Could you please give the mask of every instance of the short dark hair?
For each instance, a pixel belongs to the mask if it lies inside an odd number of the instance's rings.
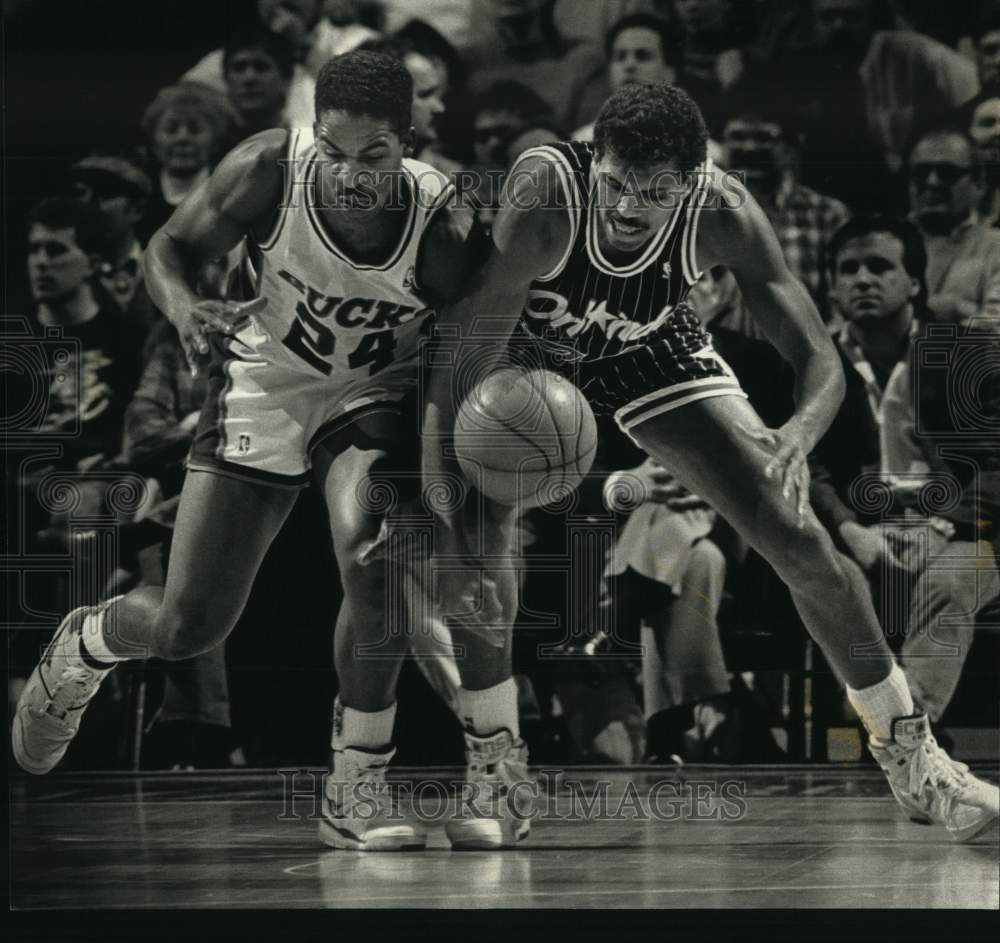
[[[908,274],[920,283],[920,292],[915,300],[915,306],[919,311],[925,307],[927,299],[926,271],[928,262],[925,244],[921,233],[913,223],[899,217],[885,214],[862,214],[851,218],[834,233],[826,247],[825,256],[831,284],[835,280],[837,257],[847,242],[877,233],[884,233],[895,237],[903,246],[903,265]]]
[[[598,154],[612,152],[627,163],[637,166],[647,166],[677,159],[683,172],[691,172],[706,159],[708,132],[702,113],[688,94],[678,87],[665,83],[651,85],[630,83],[611,95],[602,108],[594,127],[594,147]]]
[[[672,62],[679,57],[679,44],[676,32],[664,19],[651,13],[645,12],[637,12],[625,16],[616,21],[607,31],[605,35],[604,51],[606,59],[610,60],[614,44],[621,33],[628,29],[646,29],[655,33],[659,37],[662,55],[665,62]]]
[[[317,117],[327,110],[342,110],[350,114],[386,119],[401,136],[410,128],[413,91],[413,81],[408,71],[398,57],[387,53],[364,50],[356,50],[330,59],[322,68],[316,81],[315,108]]]
[[[295,64],[295,54],[290,42],[269,30],[258,21],[254,20],[243,24],[231,34],[223,47],[223,72],[227,71],[231,60],[237,53],[251,49],[262,51],[274,61],[280,73],[288,80],[293,76]]]
[[[99,211],[90,204],[70,197],[57,196],[43,199],[32,206],[27,213],[27,228],[38,225],[54,230],[73,229],[75,242],[84,253],[102,255],[106,248],[106,238],[103,219]]]

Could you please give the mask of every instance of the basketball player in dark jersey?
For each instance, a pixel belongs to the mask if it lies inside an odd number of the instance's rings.
[[[152,241],[145,260],[149,290],[193,356],[211,353],[209,393],[188,465],[165,588],[141,588],[100,606],[79,608],[67,616],[25,688],[13,724],[13,751],[20,766],[36,775],[50,771],[63,757],[98,686],[117,662],[131,658],[183,659],[214,648],[227,636],[243,610],[261,561],[304,485],[312,479],[324,492],[345,597],[336,629],[335,662],[341,686],[334,718],[333,773],[325,784],[320,838],[333,847],[375,851],[424,847],[426,836],[420,826],[388,811],[384,769],[391,758],[396,679],[411,636],[393,622],[387,583],[393,562],[377,556],[385,513],[363,495],[381,487],[395,488],[416,480],[419,422],[415,407],[420,371],[420,346],[435,305],[454,299],[477,258],[473,213],[456,206],[449,178],[408,157],[412,80],[395,57],[356,51],[329,61],[317,79],[315,127],[261,132],[237,147],[184,203]],[[199,268],[243,243],[251,302],[202,301],[194,291]],[[454,847],[496,846],[495,826],[472,817],[447,823]],[[488,765],[471,742],[470,766],[479,778]],[[296,644],[277,624],[274,645]],[[377,656],[365,659],[358,646],[371,646]]]
[[[735,177],[724,176],[706,160],[706,128],[698,108],[684,92],[668,85],[628,85],[608,99],[596,123],[593,145],[560,144],[528,150],[512,170],[493,230],[493,252],[463,300],[438,319],[462,339],[451,388],[443,375],[431,380],[424,461],[427,476],[442,468],[440,445],[453,425],[454,407],[510,334],[513,351],[528,344],[542,365],[573,379],[597,411],[614,414],[621,428],[693,493],[700,495],[742,533],[788,585],[804,623],[847,684],[849,698],[869,731],[869,747],[885,771],[894,795],[911,817],[944,825],[956,840],[969,840],[998,817],[998,790],[951,761],[931,737],[926,715],[914,706],[907,682],[885,643],[862,574],[838,552],[809,506],[807,456],[827,429],[842,399],[845,382],[834,347],[807,292],[789,272],[772,228],[758,205]],[[753,410],[728,367],[713,350],[710,338],[683,302],[702,271],[717,264],[730,268],[761,328],[796,372],[796,411],[782,428],[768,429]],[[477,575],[501,637],[511,595],[510,574],[486,561]],[[505,541],[513,512],[498,512],[477,522],[476,545],[493,552]],[[510,673],[498,638],[492,647],[492,686],[499,692]],[[468,525],[453,519],[453,534]]]

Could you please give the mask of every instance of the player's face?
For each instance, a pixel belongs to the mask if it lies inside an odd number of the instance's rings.
[[[443,99],[446,89],[447,74],[443,64],[417,53],[410,53],[405,58],[404,63],[412,78],[414,87],[412,117],[413,127],[418,142],[429,142],[437,139],[436,120],[445,110]]]
[[[904,247],[901,241],[890,233],[872,233],[846,242],[838,253],[833,273],[831,294],[846,319],[853,322],[862,322],[888,319],[900,312],[919,293],[919,284],[906,270],[903,260]]]
[[[975,207],[980,196],[974,171],[972,147],[965,138],[955,133],[929,137],[919,142],[910,156],[909,174],[911,206],[918,217],[958,221],[965,218]]]
[[[192,174],[209,164],[215,144],[215,136],[212,128],[205,118],[193,111],[168,110],[160,117],[153,132],[153,145],[155,156],[166,171],[179,175]]]
[[[28,236],[28,275],[33,298],[39,302],[51,302],[73,296],[94,271],[94,260],[77,245],[73,228],[53,229],[36,223],[30,228]]]
[[[664,60],[660,37],[654,30],[642,27],[635,27],[620,31],[612,47],[609,68],[609,78],[611,89],[616,91],[628,82],[655,84],[670,80],[670,70]]]
[[[595,191],[592,197],[604,239],[610,247],[625,252],[638,250],[664,225],[689,190],[689,185],[684,178],[676,161],[640,168],[626,164],[610,151],[595,158]]]
[[[323,206],[359,210],[375,209],[386,204],[394,194],[399,180],[405,150],[412,142],[412,131],[401,137],[387,119],[349,113],[330,109],[320,115],[314,127],[319,164],[320,201]]]

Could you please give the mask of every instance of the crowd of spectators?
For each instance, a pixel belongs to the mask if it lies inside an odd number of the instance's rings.
[[[315,77],[327,58],[364,46],[397,55],[413,77],[414,156],[451,175],[473,170],[482,222],[491,224],[504,173],[527,147],[563,139],[589,140],[603,99],[627,82],[676,82],[699,103],[710,127],[710,159],[741,175],[773,226],[787,262],[815,300],[841,355],[849,387],[840,415],[812,458],[814,507],[840,546],[863,571],[915,695],[941,732],[968,657],[999,594],[1000,475],[1000,3],[982,0],[947,5],[877,0],[255,0],[209,32],[193,22],[164,82],[130,112],[105,90],[100,115],[117,117],[104,147],[94,131],[59,164],[18,165],[32,206],[9,224],[4,342],[31,355],[10,357],[6,432],[17,447],[7,465],[8,557],[28,561],[9,610],[12,698],[58,613],[165,575],[174,513],[204,391],[142,283],[142,247],[231,147],[263,128],[312,125]],[[731,641],[752,622],[787,623],[788,602],[767,607],[748,587],[776,583],[718,514],[604,425],[598,462],[574,501],[571,520],[611,535],[601,555],[573,558],[566,509],[533,511],[523,522],[526,573],[515,655],[523,721],[537,759],[675,762],[679,759],[766,760],[782,755],[770,732],[782,708],[766,663]],[[130,674],[110,686],[111,713],[146,711],[144,766],[318,761],[324,749],[323,723],[276,734],[286,750],[260,743],[261,700],[280,695],[268,689],[267,639],[257,647],[236,644],[254,683],[237,682],[241,659],[220,649],[194,660]],[[707,271],[689,300],[766,421],[777,426],[792,410],[790,372],[757,329],[730,272]],[[460,746],[447,705],[456,676],[433,651],[401,684],[412,705],[400,759],[456,761]],[[293,618],[310,624],[289,671],[310,670],[319,717],[334,686],[330,655],[336,593],[307,591]],[[292,562],[263,572],[243,622],[261,632],[277,631],[260,600],[286,584],[302,548],[322,548],[320,569],[336,571],[332,554],[305,513],[293,515],[277,546]],[[72,98],[70,69],[33,85],[32,112],[45,111],[48,96]],[[204,297],[223,297],[235,258],[221,258],[198,276]],[[37,22],[59,3],[23,0],[6,14],[11,43],[21,22]],[[554,613],[551,562],[562,555],[567,603]],[[122,51],[118,82],[142,84],[143,61]],[[31,160],[33,142],[10,137],[10,156]],[[425,744],[431,723],[444,727],[439,754]],[[84,740],[69,762],[99,763]],[[134,500],[121,499],[121,483],[141,482]],[[794,625],[784,630],[790,647],[805,637]],[[995,691],[981,716],[996,723]],[[157,12],[172,21],[171,2],[162,0]]]

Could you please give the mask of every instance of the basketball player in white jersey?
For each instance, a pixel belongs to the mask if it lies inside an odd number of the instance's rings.
[[[862,573],[837,551],[810,508],[807,457],[830,424],[843,396],[844,380],[836,353],[808,294],[789,272],[772,228],[754,200],[736,179],[723,176],[706,160],[706,127],[697,107],[683,91],[667,85],[628,85],[608,99],[596,123],[593,145],[560,144],[528,150],[512,170],[492,235],[493,249],[472,290],[438,319],[460,335],[461,352],[482,371],[508,330],[514,344],[527,344],[543,365],[574,380],[597,410],[614,415],[622,428],[659,463],[729,520],[786,582],[805,625],[848,685],[848,696],[869,732],[869,747],[887,775],[893,794],[913,819],[944,825],[956,840],[971,840],[998,819],[998,790],[951,760],[938,746],[884,640]],[[683,299],[704,270],[717,264],[729,267],[766,334],[797,373],[796,412],[783,427],[769,430],[759,418]],[[428,478],[444,466],[440,445],[453,427],[455,405],[464,394],[431,377],[425,462]],[[493,648],[493,691],[509,683],[501,648]],[[492,580],[498,587],[512,577],[493,566]],[[457,362],[454,376],[473,376]],[[488,334],[475,338],[488,318]],[[495,617],[498,635],[507,620]]]
[[[429,325],[433,306],[455,298],[476,252],[473,214],[454,205],[452,185],[438,171],[403,156],[411,142],[412,79],[395,57],[356,51],[329,61],[317,79],[315,128],[261,132],[234,149],[152,240],[146,256],[147,284],[156,303],[177,328],[192,355],[211,353],[209,392],[189,461],[165,588],[141,588],[98,607],[79,608],[65,619],[20,699],[13,727],[14,754],[22,768],[41,775],[59,763],[78,727],[83,710],[114,663],[130,658],[184,659],[213,648],[227,636],[243,610],[262,559],[296,500],[298,490],[312,479],[324,490],[344,594],[335,632],[335,663],[341,686],[334,715],[333,772],[327,780],[319,835],[332,847],[377,850],[424,847],[425,835],[419,823],[391,817],[383,787],[395,715],[395,684],[409,636],[387,623],[387,561],[371,559],[383,521],[376,490],[410,481],[418,494],[418,342]],[[249,303],[201,301],[195,292],[195,275],[204,262],[224,255],[245,242]],[[447,832],[456,847],[481,847],[483,839],[475,821],[455,820]],[[275,644],[286,644],[282,626],[274,626]],[[376,657],[365,658],[359,647],[369,645]]]

